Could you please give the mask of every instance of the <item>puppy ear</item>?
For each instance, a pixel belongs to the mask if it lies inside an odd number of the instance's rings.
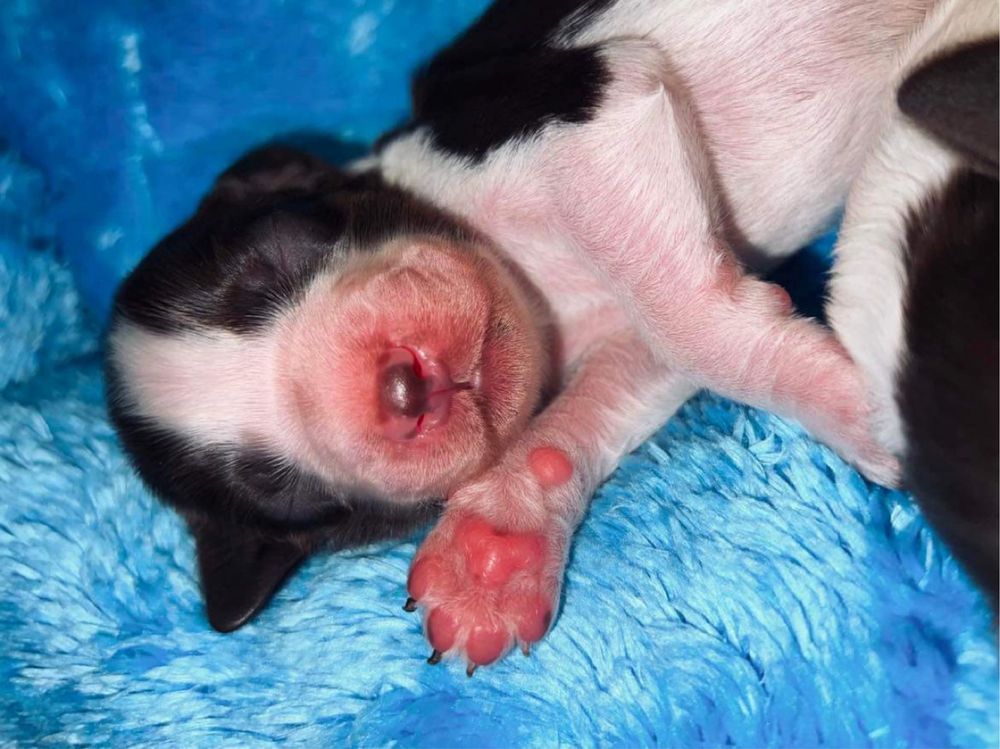
[[[999,39],[993,38],[962,46],[927,62],[910,74],[899,89],[897,101],[901,111],[928,132],[970,160],[973,167],[996,178],[998,171],[998,64]]]
[[[291,304],[319,268],[337,256],[348,218],[335,197],[346,176],[337,168],[302,151],[281,146],[268,146],[249,153],[221,175],[194,215],[156,245],[124,282],[116,298],[116,310],[134,322],[154,330],[173,332],[215,326],[243,333],[268,326],[280,310]]]
[[[231,632],[242,626],[263,608],[288,576],[309,555],[305,547],[290,540],[274,540],[261,535],[255,531],[234,526],[223,528],[212,522],[194,525],[202,589],[209,621],[212,627],[221,632]]]
[[[233,202],[237,203],[279,193],[306,194],[323,192],[334,189],[344,181],[345,174],[334,165],[304,151],[292,147],[274,144],[261,147],[246,154],[219,176],[212,191],[206,198],[202,205],[216,201]]]

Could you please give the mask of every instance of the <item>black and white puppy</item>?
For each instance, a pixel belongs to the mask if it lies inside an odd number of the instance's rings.
[[[594,491],[623,457],[701,386],[796,418],[878,481],[895,482],[898,462],[875,438],[870,385],[829,329],[794,315],[786,293],[744,272],[770,267],[828,226],[888,121],[907,45],[954,3],[803,0],[762,6],[752,0],[725,0],[710,6],[690,0],[497,0],[471,28],[429,62],[414,81],[412,121],[382,138],[373,154],[342,171],[301,154],[271,148],[252,155],[225,174],[191,220],[154,249],[122,286],[108,341],[111,413],[140,472],[154,490],[185,513],[196,533],[209,618],[218,629],[236,628],[263,605],[283,576],[316,545],[340,546],[405,532],[445,508],[410,569],[408,608],[423,607],[434,663],[446,652],[479,666],[542,638],[553,618],[571,538]],[[976,0],[988,35],[997,9]]]
[[[998,591],[1000,432],[998,324],[998,128],[998,37],[981,35],[983,26],[974,6],[957,7],[913,40],[907,76],[899,89],[897,110],[851,194],[839,243],[828,314],[834,329],[874,387],[880,441],[903,458],[904,479],[931,520],[996,606]]]

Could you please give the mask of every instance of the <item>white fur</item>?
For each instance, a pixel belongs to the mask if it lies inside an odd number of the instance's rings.
[[[109,343],[114,365],[120,373],[125,388],[124,405],[134,415],[145,416],[184,435],[197,444],[273,444],[282,431],[275,427],[283,422],[277,396],[281,391],[277,383],[276,336],[246,336],[213,329],[188,332],[175,335],[153,332],[122,320],[111,334]]]
[[[724,0],[707,7],[696,0],[633,1],[615,4],[581,30],[556,35],[557,43],[570,47],[604,44],[610,49],[640,39],[660,49],[673,77],[693,104],[725,207],[743,241],[733,248],[750,264],[762,269],[793,252],[830,224],[891,108],[892,85],[899,64],[898,51],[934,0],[895,3],[889,8],[861,0],[834,7],[825,0],[806,0],[802,3],[768,3],[764,13],[758,0]],[[426,134],[419,130],[388,145],[378,161],[386,177],[468,218],[521,260],[508,244],[526,244],[530,230],[537,233],[524,258],[535,256],[540,246],[548,254],[552,235],[538,228],[547,216],[537,175],[537,161],[552,135],[572,127],[552,123],[530,140],[503,144],[478,165],[433,149]],[[517,234],[518,241],[508,243],[507,232]]]
[[[595,21],[574,36],[563,36],[563,43],[572,47],[631,38],[654,42],[664,52],[671,71],[693,104],[713,165],[720,195],[737,230],[734,249],[759,270],[790,254],[830,224],[881,125],[887,108],[895,51],[931,2],[871,2],[867,0],[772,2],[757,0],[723,0],[707,3],[696,0],[640,0],[614,4]]]
[[[897,375],[905,362],[906,220],[926,196],[941,188],[960,165],[960,159],[918,129],[897,111],[849,194],[842,232],[839,238],[827,312],[830,323],[867,378],[874,397],[877,436],[886,448],[900,455],[906,445],[895,395]],[[948,0],[939,6],[900,56],[899,80],[934,54],[949,47],[997,33],[998,9],[993,0]]]
[[[917,208],[924,195],[944,184],[958,163],[957,159],[905,121],[896,123],[869,162],[851,194],[836,251],[837,260],[830,288],[828,318],[838,336],[867,377],[874,396],[874,406],[878,415],[876,427],[880,442],[897,455],[903,450],[904,442],[899,414],[894,398],[896,378],[903,350],[904,325],[903,321],[906,286],[906,227],[909,210]]]

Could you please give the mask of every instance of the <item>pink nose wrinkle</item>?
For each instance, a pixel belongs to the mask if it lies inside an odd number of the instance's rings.
[[[409,441],[444,423],[447,419],[454,393],[472,387],[467,383],[457,383],[453,382],[445,365],[409,347],[399,346],[389,349],[380,360],[378,379],[378,394],[383,421],[383,431],[388,438],[397,441]]]

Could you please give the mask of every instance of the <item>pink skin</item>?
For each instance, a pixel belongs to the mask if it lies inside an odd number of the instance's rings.
[[[509,438],[521,430],[535,408],[549,367],[536,317],[501,267],[476,248],[452,248],[428,241],[401,241],[344,274],[316,282],[289,323],[280,377],[302,460],[346,485],[358,486],[397,502],[444,495],[455,481],[474,474],[493,462]],[[409,381],[418,383],[427,396],[418,413],[407,415],[392,408],[378,386],[386,369],[413,367]]]
[[[572,465],[567,455],[560,449],[546,446],[534,449],[528,456],[528,463],[530,470],[543,489],[553,489],[567,483],[572,476]]]
[[[622,42],[607,54],[619,82],[593,124],[557,131],[539,147],[532,162],[542,171],[527,182],[484,177],[487,212],[478,215],[474,189],[462,195],[473,219],[491,235],[513,237],[504,247],[519,247],[518,227],[541,221],[530,211],[544,206],[548,228],[560,227],[550,247],[575,246],[578,264],[559,278],[583,277],[585,265],[615,291],[634,332],[603,326],[609,317],[599,305],[560,329],[574,334],[573,350],[590,352],[572,364],[576,374],[557,399],[529,425],[492,468],[452,491],[445,516],[416,554],[408,592],[425,610],[428,637],[434,649],[465,660],[473,667],[496,660],[518,641],[526,649],[547,629],[556,605],[570,538],[593,492],[626,452],[658,426],[699,386],[794,417],[882,483],[892,484],[898,473],[896,462],[872,439],[867,388],[856,367],[827,328],[794,315],[786,292],[746,274],[721,237],[711,178],[689,109],[663,82],[669,78],[660,51],[643,42]],[[504,196],[488,186],[513,183],[507,206],[533,206],[521,220],[503,214]],[[560,287],[540,267],[534,277],[541,288]],[[533,255],[518,257],[531,274]],[[599,333],[580,339],[580,330]],[[576,302],[568,288],[567,307]]]
[[[407,589],[412,598],[432,607],[427,619],[427,636],[433,648],[440,652],[451,651],[461,642],[468,661],[475,666],[488,664],[498,659],[516,639],[525,652],[547,632],[553,616],[561,564],[565,551],[565,542],[542,532],[501,532],[477,514],[462,511],[449,513],[448,519],[435,529],[435,540],[425,544],[410,571]],[[564,486],[572,477],[572,465],[566,453],[559,448],[545,446],[531,450],[526,461],[542,492]],[[441,605],[433,606],[433,601],[442,601]]]
[[[542,638],[552,618],[552,600],[538,582],[546,559],[552,552],[544,535],[537,533],[507,533],[497,531],[486,521],[474,515],[456,516],[451,514],[453,546],[443,545],[436,551],[434,545],[425,546],[422,555],[411,568],[408,584],[409,594],[416,600],[426,602],[433,597],[451,600],[449,604],[435,607],[427,617],[427,635],[432,646],[441,653],[451,650],[461,640],[469,661],[478,666],[495,661],[505,652],[512,636],[527,644]],[[445,534],[445,524],[438,528],[439,534]]]
[[[568,231],[628,303],[630,313],[658,358],[687,373],[693,380],[721,394],[797,418],[822,439],[884,483],[893,483],[898,471],[896,461],[876,444],[871,431],[867,386],[857,368],[828,329],[791,315],[786,296],[771,285],[745,274],[721,238],[722,232],[715,220],[712,185],[688,102],[663,84],[669,77],[661,51],[644,43],[622,43],[606,56],[621,83],[594,126],[570,132],[550,149],[552,180],[565,188],[553,194]],[[629,186],[643,184],[641,203],[613,200],[614,195],[636,194]],[[612,142],[603,133],[609,129],[626,135]]]

